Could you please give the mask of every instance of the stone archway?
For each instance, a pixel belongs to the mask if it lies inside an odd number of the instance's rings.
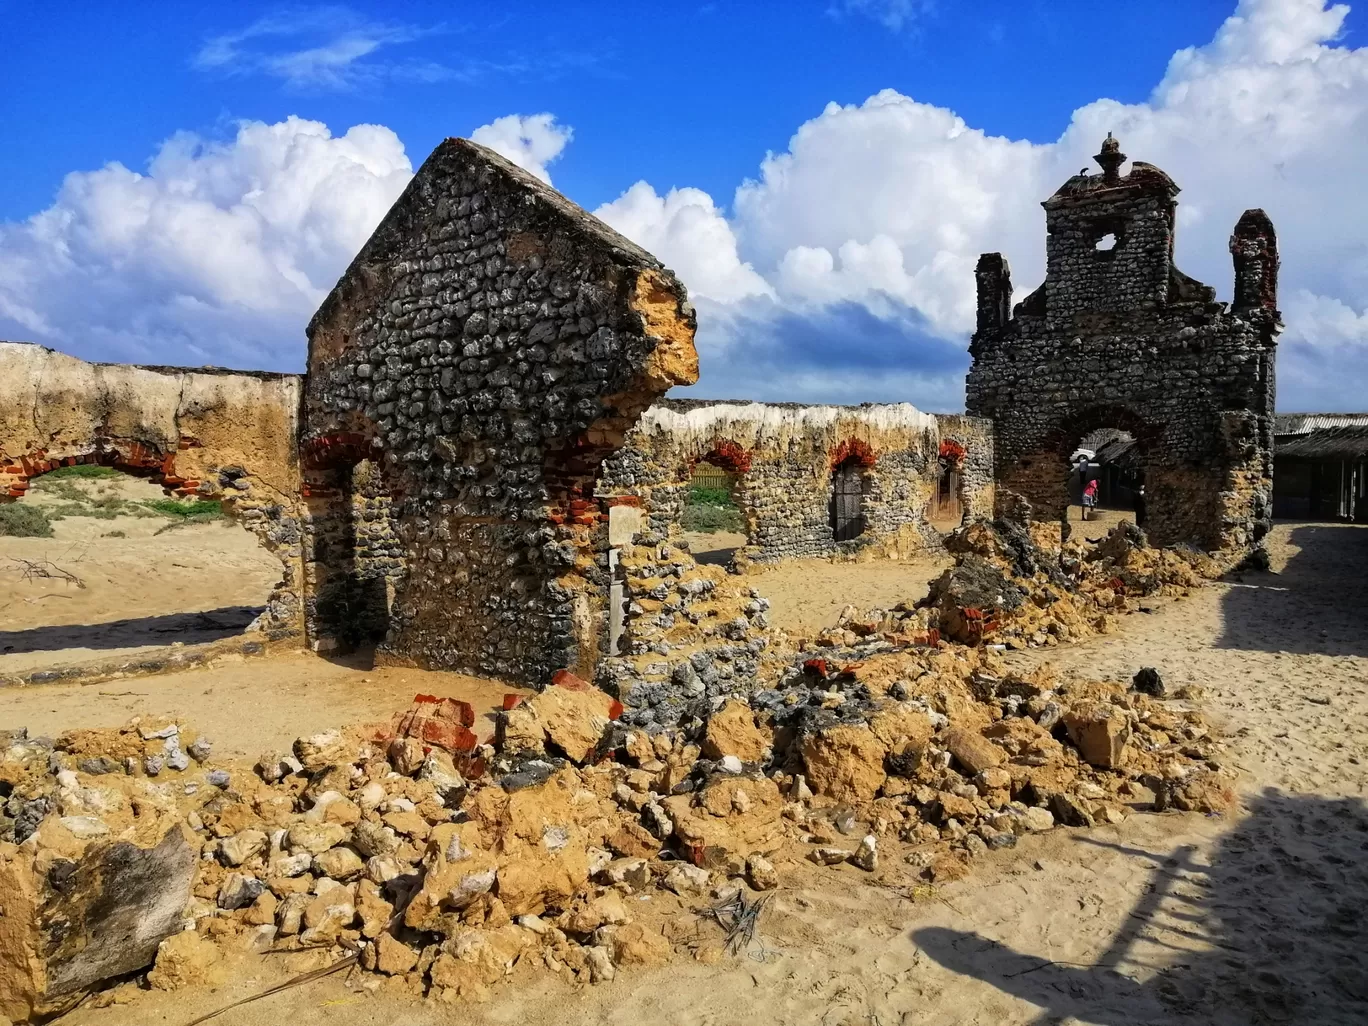
[[[311,438],[301,446],[305,516],[304,572],[306,599],[303,613],[309,645],[317,652],[348,651],[381,643],[389,632],[396,587],[404,572],[403,552],[395,533],[392,490],[383,473],[380,449],[358,433],[339,433]]]
[[[60,469],[83,466],[107,467],[159,486],[167,496],[183,500],[196,499],[219,503],[223,515],[251,533],[265,549],[281,561],[281,578],[271,591],[259,625],[271,640],[297,635],[302,627],[298,589],[300,532],[293,497],[278,494],[254,469],[237,464],[218,466],[213,453],[199,453],[206,448],[195,436],[181,435],[173,451],[166,451],[155,440],[101,437],[79,442],[67,440],[54,450],[33,447],[0,463],[0,502],[23,501],[34,482]]]
[[[1065,507],[1058,453],[1091,427],[1112,426],[1131,432],[1143,445],[1149,532],[1156,544],[1192,543],[1237,557],[1261,540],[1270,525],[1275,346],[1281,322],[1276,306],[1277,249],[1274,228],[1260,209],[1244,212],[1229,242],[1235,269],[1233,302],[1216,302],[1215,290],[1183,274],[1173,263],[1177,186],[1162,170],[1138,161],[1122,176],[1125,156],[1109,136],[1097,158],[1103,173],[1074,175],[1046,202],[1047,266],[1045,282],[1014,307],[1008,265],[1000,254],[984,254],[977,265],[978,307],[966,393],[966,411],[994,420],[998,509],[1006,513],[1023,498],[1037,519],[1058,520]],[[1097,242],[1110,234],[1112,245],[1100,249]]]
[[[269,639],[297,635],[301,631],[299,493],[297,435],[300,377],[288,374],[89,363],[39,345],[0,342],[0,502],[22,500],[30,480],[60,467],[87,464],[106,465],[153,481],[173,496],[219,500],[226,515],[246,528],[281,562],[282,576],[259,623]]]
[[[753,545],[757,515],[751,496],[751,454],[740,444],[729,438],[714,439],[700,455],[691,456],[684,462],[682,479],[685,483],[678,520],[679,525],[690,538],[690,548],[699,563],[730,566],[737,553]]]

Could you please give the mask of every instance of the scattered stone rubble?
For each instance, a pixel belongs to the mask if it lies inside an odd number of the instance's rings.
[[[776,685],[744,693],[699,696],[706,712],[678,728],[645,730],[626,721],[619,701],[565,671],[534,698],[508,697],[493,743],[477,744],[469,705],[422,696],[387,728],[330,732],[296,741],[291,752],[263,752],[255,767],[209,765],[210,746],[181,725],[137,719],[122,729],[75,731],[51,741],[14,733],[3,739],[0,879],[19,899],[0,920],[0,1013],[21,1021],[52,1015],[108,978],[148,968],[143,985],[161,990],[215,982],[244,950],[285,949],[298,972],[357,954],[366,989],[399,988],[444,1000],[482,997],[517,965],[541,966],[582,983],[611,980],[622,968],[659,963],[678,949],[708,962],[722,957],[724,936],[699,917],[681,915],[744,887],[769,892],[800,873],[847,871],[944,881],[964,874],[972,857],[1052,826],[1117,823],[1139,808],[1221,811],[1232,799],[1217,742],[1196,712],[1114,683],[1058,681],[1047,668],[1027,677],[1010,673],[985,649],[943,645],[876,652],[858,664],[811,658],[791,665]],[[106,900],[115,885],[138,900],[137,919]]]
[[[1007,520],[977,520],[948,535],[946,546],[956,555],[956,564],[932,584],[928,596],[916,605],[860,612],[849,606],[836,627],[820,634],[816,643],[827,646],[864,646],[881,641],[887,644],[935,644],[939,638],[970,645],[988,643],[1011,649],[1050,646],[1113,631],[1118,617],[1139,609],[1143,598],[1185,596],[1225,568],[1196,549],[1150,547],[1142,530],[1124,521],[1095,542],[1082,537],[1060,544],[1058,529],[1036,523],[1027,528]]]

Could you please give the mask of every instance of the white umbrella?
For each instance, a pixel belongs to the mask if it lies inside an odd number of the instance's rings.
[[[1074,464],[1078,463],[1080,459],[1086,458],[1090,463],[1095,457],[1095,451],[1086,449],[1080,448],[1073,452],[1070,458],[1070,463]]]

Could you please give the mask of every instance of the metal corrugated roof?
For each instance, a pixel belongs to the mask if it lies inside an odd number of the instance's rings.
[[[1095,458],[1098,463],[1108,463],[1132,470],[1139,469],[1139,456],[1138,443],[1134,438],[1127,436],[1112,439],[1098,447]]]
[[[1357,425],[1321,428],[1290,436],[1281,436],[1275,440],[1275,455],[1281,457],[1293,457],[1319,459],[1355,460],[1368,458],[1368,417]]]
[[[1325,429],[1368,427],[1368,413],[1292,413],[1274,415],[1274,435],[1302,435]]]

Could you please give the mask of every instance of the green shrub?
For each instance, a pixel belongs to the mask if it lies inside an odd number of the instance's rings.
[[[193,499],[186,501],[169,499],[150,500],[143,503],[145,507],[167,516],[183,520],[194,520],[199,521],[217,518],[222,515],[222,505],[220,500]]]
[[[709,487],[690,484],[687,501],[687,505],[707,505],[726,508],[736,508],[734,499],[730,490],[724,487]]]
[[[74,478],[91,479],[117,477],[122,472],[112,467],[94,464],[80,464],[58,468],[42,476],[39,481],[48,481]]]
[[[54,472],[35,479],[32,483],[33,490],[72,502],[84,502],[89,500],[91,495],[72,480],[56,477],[58,472]]]
[[[745,528],[741,511],[734,506],[724,506],[700,503],[690,503],[683,508],[680,520],[681,527],[687,531],[703,533],[713,533],[722,531],[742,533]]]
[[[51,537],[53,533],[50,519],[42,508],[33,505],[12,502],[0,505],[0,535],[15,537]]]

